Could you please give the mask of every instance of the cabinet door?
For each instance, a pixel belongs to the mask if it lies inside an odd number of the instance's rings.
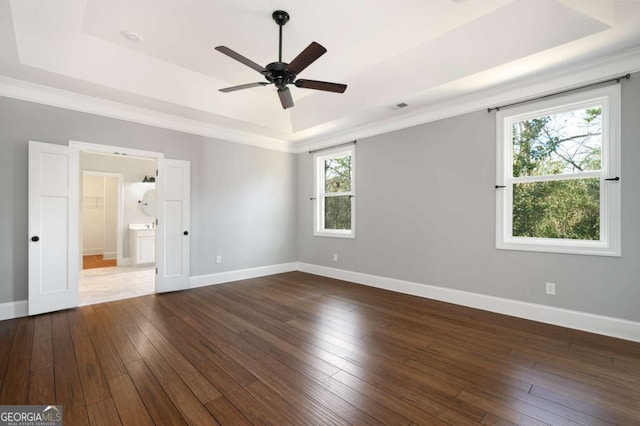
[[[155,232],[151,231],[147,232],[139,233],[139,237],[137,239],[137,263],[142,263],[142,264],[155,262]]]

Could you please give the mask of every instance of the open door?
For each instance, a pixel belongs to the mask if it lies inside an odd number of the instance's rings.
[[[161,158],[158,162],[158,175],[156,181],[156,212],[158,223],[156,230],[156,263],[157,269],[156,292],[165,292],[188,289],[190,285],[190,239],[189,235],[190,213],[190,163],[186,161],[165,159]]]
[[[29,248],[28,285],[29,289],[28,304],[29,315],[37,314],[76,307],[78,302],[79,240],[78,230],[79,200],[79,156],[78,151],[65,146],[29,141],[29,199],[28,214]]]

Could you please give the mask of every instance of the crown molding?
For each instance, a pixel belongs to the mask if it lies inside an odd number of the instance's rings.
[[[499,85],[493,88],[458,97],[444,102],[437,102],[412,114],[372,123],[368,123],[346,131],[337,133],[325,138],[312,138],[296,143],[294,152],[302,153],[351,140],[357,140],[452,117],[489,108],[498,105],[521,101],[534,97],[569,89],[602,80],[640,71],[640,48],[634,48],[615,55],[534,77],[518,80],[507,85]]]
[[[274,150],[286,152],[293,152],[293,143],[274,139],[251,133],[234,130],[213,124],[125,104],[63,90],[2,76],[0,76],[0,96],[12,98],[106,117],[202,136]]]
[[[274,139],[257,134],[231,129],[208,123],[76,93],[6,77],[0,75],[0,96],[38,103],[177,131],[284,152],[301,153],[347,141],[365,138],[492,107],[579,86],[618,75],[640,71],[640,48],[634,48],[615,55],[537,76],[451,99],[443,102],[438,102],[412,113],[368,123],[324,137],[312,137],[296,142]]]

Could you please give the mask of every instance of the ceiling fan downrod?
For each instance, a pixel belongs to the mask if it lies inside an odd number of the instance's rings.
[[[282,46],[283,30],[283,26],[290,20],[290,15],[285,11],[279,10],[273,11],[272,17],[279,27],[279,57],[278,61],[282,63]]]

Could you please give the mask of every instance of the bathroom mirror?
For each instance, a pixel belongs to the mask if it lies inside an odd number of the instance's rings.
[[[155,217],[156,193],[156,189],[150,189],[144,193],[141,204],[142,210],[146,215],[150,216]]]

